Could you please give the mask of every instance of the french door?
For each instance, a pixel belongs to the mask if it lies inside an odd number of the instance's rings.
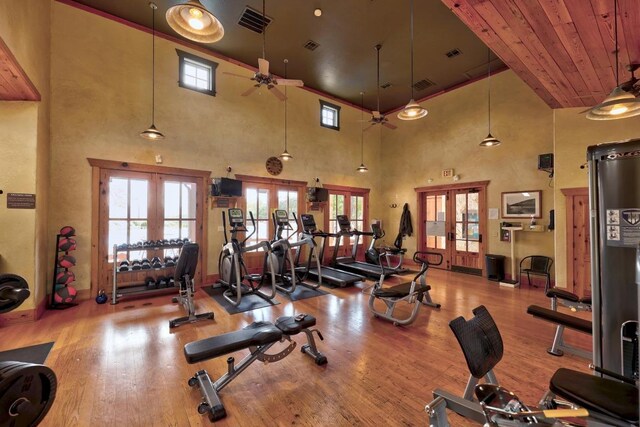
[[[480,185],[466,186],[445,186],[432,189],[426,188],[418,189],[419,211],[420,220],[419,225],[418,246],[420,250],[437,253],[443,256],[443,264],[438,268],[480,275],[482,274],[485,245],[483,238],[486,228],[486,183],[477,183]]]
[[[367,231],[368,222],[366,218],[368,214],[368,189],[325,185],[329,192],[328,209],[325,209],[324,216],[325,229],[332,233],[337,233],[339,230],[337,219],[337,215],[347,215],[350,221],[351,229],[355,229],[359,231]],[[343,237],[338,248],[337,257],[345,257],[352,256],[353,251],[353,247],[356,243],[356,235],[349,238]],[[333,254],[336,241],[336,238],[331,237],[326,240],[326,246],[324,254],[324,262],[329,262]],[[362,258],[368,239],[361,237],[358,241],[357,256]]]

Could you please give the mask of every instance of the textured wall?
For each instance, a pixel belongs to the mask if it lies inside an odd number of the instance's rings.
[[[553,203],[553,189],[549,187],[548,175],[537,170],[537,154],[552,152],[552,112],[511,70],[492,76],[492,134],[502,141],[502,145],[490,148],[479,147],[479,143],[487,134],[487,83],[485,79],[421,103],[430,112],[426,118],[414,122],[402,123],[395,118],[394,123],[399,125],[397,130],[384,130],[382,153],[385,176],[383,182],[385,200],[383,204],[398,203],[399,209],[386,209],[387,228],[397,227],[403,203],[408,202],[414,218],[414,229],[417,229],[417,195],[413,188],[431,185],[454,184],[450,178],[441,178],[441,169],[454,168],[460,179],[457,183],[489,180],[488,193],[488,208],[500,208],[502,191],[542,190],[542,202],[543,216],[539,223],[549,225],[549,212]],[[518,232],[515,249],[516,259],[533,254],[553,256],[553,233]],[[499,220],[488,220],[487,253],[509,255],[510,245],[499,240]],[[415,235],[405,242],[410,252],[415,250],[417,242]]]
[[[52,3],[52,162],[51,181],[52,189],[50,234],[66,223],[74,225],[78,232],[78,288],[89,288],[90,275],[91,176],[86,157],[152,164],[157,153],[163,156],[165,166],[210,170],[213,176],[225,176],[229,164],[237,174],[268,176],[263,163],[269,157],[283,151],[284,104],[263,90],[246,98],[239,95],[251,85],[250,81],[222,74],[226,71],[251,76],[248,70],[214,58],[209,58],[219,63],[217,70],[217,96],[213,97],[178,87],[178,58],[175,49],[190,50],[163,39],[156,38],[156,126],[167,136],[162,142],[150,142],[138,137],[139,132],[149,126],[151,117],[151,35],[63,4]],[[354,172],[360,161],[360,112],[345,105],[341,111],[341,128],[339,132],[319,126],[319,97],[303,89],[289,89],[289,108],[288,150],[296,159],[285,164],[285,170],[278,178],[308,181],[312,185],[316,176],[326,183],[372,188],[371,201],[379,200],[380,136],[375,131],[366,134],[365,161],[372,173],[362,175]],[[209,209],[209,256],[207,274],[215,273],[223,233],[217,231],[221,221],[219,209]],[[55,165],[74,164],[73,174]],[[371,217],[380,216],[375,201],[371,207]],[[270,58],[278,62],[284,58]]]
[[[18,2],[0,1],[0,35],[38,90],[41,96],[41,102],[0,102],[0,134],[2,138],[2,153],[0,157],[1,187],[5,192],[36,193],[37,210],[6,210],[5,194],[0,201],[0,227],[3,231],[0,241],[0,272],[23,275],[30,285],[32,295],[20,309],[33,308],[45,295],[48,284],[49,273],[47,261],[50,257],[48,251],[48,229],[49,136],[50,50],[50,0],[26,0]]]

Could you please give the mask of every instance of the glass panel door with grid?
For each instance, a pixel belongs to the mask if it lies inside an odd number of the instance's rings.
[[[424,223],[425,225],[424,230],[425,234],[424,243],[422,250],[430,252],[440,253],[443,257],[443,263],[440,268],[449,268],[450,246],[447,238],[448,192],[436,192],[434,193],[426,193],[423,198],[423,206],[425,214]],[[433,257],[432,261],[437,262],[439,258]]]
[[[163,200],[161,217],[162,239],[183,239],[188,238],[191,242],[196,242],[197,210],[197,183],[188,180],[188,178],[172,177],[161,177],[162,185],[162,195],[161,200]],[[176,257],[179,251],[175,249],[165,249],[164,256]]]
[[[452,259],[452,270],[457,271],[461,271],[474,274],[482,274],[482,267],[480,257],[480,245],[482,241],[482,236],[480,232],[480,218],[479,191],[472,189],[453,190],[455,207],[455,247]]]

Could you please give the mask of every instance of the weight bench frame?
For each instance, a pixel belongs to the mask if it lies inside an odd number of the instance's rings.
[[[255,329],[258,334],[261,328],[276,326],[281,332],[280,336],[271,341],[258,345],[230,349],[224,353],[192,362],[187,358],[188,364],[197,363],[222,356],[226,354],[247,348],[251,351],[236,366],[234,357],[227,357],[227,372],[214,382],[206,370],[199,370],[187,381],[190,387],[198,386],[202,396],[202,402],[198,405],[197,409],[200,414],[208,413],[211,423],[225,418],[227,414],[219,394],[222,390],[254,362],[258,360],[266,364],[280,361],[293,352],[297,343],[291,339],[291,335],[296,335],[301,332],[305,333],[308,342],[301,347],[301,351],[311,357],[317,365],[323,365],[327,363],[327,358],[317,349],[313,333],[317,333],[319,338],[323,340],[322,334],[316,329],[311,329],[315,324],[315,317],[308,315],[300,315],[295,317],[288,316],[277,319],[275,325],[268,322],[261,322],[253,323],[239,331],[229,333],[223,335],[231,337],[249,329]],[[275,354],[266,354],[275,343],[289,341],[286,348]],[[298,322],[299,316],[304,316],[300,322],[303,327],[290,326],[293,321]],[[187,347],[207,339],[187,344],[185,348],[185,356],[187,356]]]
[[[564,356],[564,351],[586,359],[592,359],[592,352],[575,347],[565,343],[563,334],[566,327],[584,333],[588,333],[583,330],[573,327],[569,324],[563,321],[563,317],[573,317],[566,314],[553,310],[547,309],[543,307],[535,305],[531,305],[527,310],[527,313],[533,316],[556,324],[556,329],[551,347],[546,350],[548,354],[558,357]],[[547,314],[544,316],[538,313],[532,312],[532,308]]]
[[[194,323],[203,320],[214,320],[214,312],[209,312],[196,314],[196,308],[194,299],[196,290],[194,281],[192,277],[195,273],[198,261],[199,245],[195,243],[185,243],[183,247],[175,269],[174,277],[174,281],[179,284],[179,296],[171,298],[173,303],[180,303],[184,308],[188,315],[186,316],[170,320],[169,323],[170,328],[175,328],[187,323]]]

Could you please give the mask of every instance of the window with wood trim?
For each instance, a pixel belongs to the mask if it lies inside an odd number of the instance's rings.
[[[185,88],[213,96],[216,95],[215,75],[218,64],[212,61],[208,60],[178,49],[176,49],[179,59],[179,86]]]

